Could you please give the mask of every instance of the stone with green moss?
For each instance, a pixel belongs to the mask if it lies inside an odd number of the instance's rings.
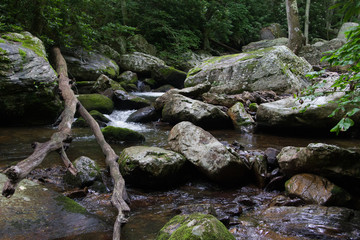
[[[124,90],[123,86],[119,83],[113,80],[107,76],[103,74],[99,76],[99,77],[93,85],[92,88],[92,92],[102,93],[108,90],[114,91],[119,90]]]
[[[165,65],[163,66],[157,66],[159,67],[153,69],[152,73],[152,77],[156,80],[158,86],[166,84],[169,84],[177,88],[183,88],[184,86],[184,82],[186,78],[186,73],[182,71],[170,66]]]
[[[92,117],[96,120],[100,127],[101,126],[106,126],[106,122],[107,123],[111,121],[101,113],[100,112],[96,110],[93,110],[89,112]],[[73,127],[77,127],[82,128],[88,127],[88,125],[83,117],[79,117],[72,125]]]
[[[0,43],[0,112],[0,123],[8,125],[12,124],[39,125],[53,123],[56,119],[62,108],[62,104],[55,90],[57,84],[56,80],[57,78],[56,74],[50,65],[46,58],[45,49],[40,40],[27,33],[7,33],[1,37],[8,39]]]
[[[64,176],[64,180],[69,184],[73,186],[81,187],[90,186],[94,181],[99,180],[101,179],[101,175],[100,170],[95,161],[85,156],[82,156],[78,158],[73,162],[74,167],[78,170],[76,177],[69,172]]]
[[[252,103],[250,104],[249,105],[249,110],[253,112],[256,112],[259,106],[257,103]]]
[[[231,94],[235,94],[247,91],[254,92],[252,91],[272,90],[277,93],[291,93],[299,91],[310,84],[305,80],[305,76],[312,68],[310,64],[303,59],[298,57],[294,54],[285,46],[277,46],[266,48],[255,51],[237,54],[214,57],[204,61],[203,63],[190,70],[185,81],[185,87],[190,87],[208,81],[213,84],[211,92]]]
[[[178,215],[171,219],[160,231],[156,237],[156,240],[180,240],[184,239],[191,240],[235,240],[235,238],[221,222],[212,215],[208,215],[197,213],[189,215]]]
[[[114,92],[114,96],[113,98],[116,109],[138,109],[152,105],[150,104],[152,103],[148,100],[144,98],[134,95],[130,94],[125,91],[118,90]]]
[[[51,236],[51,238],[65,238],[69,236],[74,236],[89,233],[107,231],[108,225],[98,218],[88,213],[86,209],[73,200],[66,197],[50,189],[29,180],[25,179],[18,184],[14,195],[10,198],[0,197],[0,207],[1,211],[0,218],[0,235],[2,239],[29,239],[29,232],[32,239],[40,239],[49,238],[46,236]],[[0,174],[0,186],[3,186],[8,179],[4,174]]]
[[[125,148],[120,155],[118,160],[121,172],[127,182],[137,186],[148,187],[165,187],[179,181],[180,177],[179,176],[182,169],[186,161],[186,160],[182,155],[175,152],[157,147],[137,146],[132,146],[134,147]]]
[[[130,129],[117,127],[112,126],[108,126],[104,128],[103,127],[102,132],[104,136],[107,141],[116,143],[121,142],[141,142],[145,141],[145,137],[141,134],[135,131]]]
[[[114,104],[112,100],[105,96],[100,94],[83,94],[78,96],[78,99],[85,108],[89,111],[96,110],[102,113],[109,114],[113,111],[114,107]]]

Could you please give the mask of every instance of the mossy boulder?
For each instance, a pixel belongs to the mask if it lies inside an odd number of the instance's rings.
[[[114,61],[107,57],[98,53],[88,51],[84,49],[80,48],[73,49],[63,49],[63,55],[67,63],[68,70],[75,79],[81,81],[96,81],[101,74],[106,75],[114,80],[119,74],[119,67]]]
[[[138,52],[133,52],[135,53],[128,54],[124,54],[122,55],[119,63],[121,68],[122,69],[126,71],[130,71],[143,74],[151,74],[152,70],[160,66],[166,65],[164,61],[158,58],[144,53]]]
[[[124,89],[121,85],[121,84],[113,80],[107,76],[103,74],[102,73],[93,85],[92,90],[92,92],[97,93],[104,94],[108,92],[106,91],[111,91],[110,95],[109,93],[108,95],[112,97],[114,91],[119,90],[124,90]]]
[[[146,39],[141,35],[139,33],[128,38],[127,40],[129,43],[132,49],[133,49],[138,52],[142,52],[147,54],[155,56],[157,52],[156,47],[153,45],[148,43]]]
[[[186,73],[182,71],[169,66],[163,65],[164,66],[159,66],[153,69],[152,74],[152,78],[157,80],[156,81],[156,86],[160,86],[165,84],[169,84],[177,88],[183,88],[184,86],[184,79],[185,81],[187,75]]]
[[[52,239],[72,237],[88,233],[99,232],[105,232],[109,230],[108,224],[107,224],[95,216],[90,214],[81,206],[77,202],[41,185],[26,179],[23,179],[16,188],[15,194],[10,198],[0,197],[0,207],[1,211],[0,218],[0,233],[1,239],[49,239],[49,235]],[[0,174],[0,185],[1,190],[8,179],[4,174]],[[31,238],[29,235],[31,232]]]
[[[186,159],[180,154],[171,151],[156,147],[138,146],[132,146],[134,147],[125,148],[120,155],[118,160],[121,172],[127,182],[137,186],[146,187],[166,187],[171,184],[174,183],[180,179],[179,175],[186,161]]]
[[[211,215],[207,215],[198,213],[195,213],[190,215],[178,215],[173,218],[161,229],[156,238],[156,240],[178,240],[182,239],[193,240],[235,240],[235,238],[221,222]]]
[[[129,109],[127,110],[134,109],[138,109],[152,105],[150,104],[152,103],[148,100],[141,97],[130,94],[125,91],[119,90],[118,90],[114,92],[114,96],[113,98],[115,105],[116,109],[125,109],[123,110]]]
[[[126,82],[128,84],[136,84],[138,80],[138,77],[136,73],[129,71],[124,71],[126,72],[121,73],[118,79],[120,83],[121,82],[123,81]]]
[[[55,121],[62,109],[62,104],[55,90],[57,83],[56,81],[57,77],[55,72],[46,58],[46,53],[42,41],[26,32],[22,33],[8,33],[1,36],[0,40],[0,120],[0,124],[11,125],[11,124],[20,125],[36,125],[49,124]]]
[[[105,127],[107,125],[105,124],[111,121],[101,113],[100,112],[96,110],[93,110],[89,112],[92,117],[98,122],[99,126],[101,126]],[[88,125],[83,117],[79,117],[73,124],[72,126],[75,127],[88,127]]]
[[[241,93],[245,91],[254,92],[252,91],[272,90],[279,94],[298,92],[309,84],[305,76],[312,68],[308,62],[297,56],[289,49],[285,46],[276,46],[255,51],[237,54],[214,57],[207,60],[189,71],[185,83],[185,87],[193,86],[208,81],[212,84],[211,92],[231,94]]]
[[[145,141],[145,137],[141,134],[133,130],[125,128],[121,128],[112,126],[108,126],[104,128],[103,127],[102,132],[106,140],[108,141],[117,143],[118,142],[141,142]]]
[[[74,186],[81,187],[90,186],[95,180],[99,180],[101,179],[101,175],[100,170],[95,161],[85,156],[80,156],[82,157],[77,158],[73,163],[78,172],[76,176],[75,176],[68,172],[67,173],[64,178],[67,183]]]
[[[112,100],[107,97],[100,94],[83,94],[78,96],[78,99],[81,103],[88,111],[95,110],[96,110],[102,113],[109,114],[113,111],[114,107],[114,104]]]

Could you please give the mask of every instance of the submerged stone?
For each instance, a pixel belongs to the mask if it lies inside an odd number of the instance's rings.
[[[84,208],[74,201],[62,195],[33,182],[25,179],[18,186],[14,195],[10,198],[0,197],[0,235],[2,239],[28,239],[31,233],[31,239],[52,239],[61,238],[94,232],[102,232],[110,230],[105,223],[93,215],[89,214]],[[0,174],[0,186],[2,187],[7,179],[5,175]]]

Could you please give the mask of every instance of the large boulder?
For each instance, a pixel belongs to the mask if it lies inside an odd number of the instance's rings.
[[[179,174],[186,161],[186,160],[182,155],[175,152],[156,147],[138,146],[132,146],[134,147],[125,148],[121,153],[118,160],[121,172],[127,182],[137,186],[148,187],[165,187],[175,182],[180,179]]]
[[[205,214],[198,213],[194,213],[190,215],[178,215],[173,218],[161,229],[155,240],[181,239],[202,240],[235,240],[235,238],[221,222],[213,216]]]
[[[152,74],[152,78],[157,80],[156,81],[156,86],[160,86],[165,84],[169,84],[177,88],[183,88],[184,86],[184,79],[185,81],[187,75],[186,73],[182,71],[169,66],[163,65],[164,66],[159,66],[153,69]]]
[[[0,226],[1,224],[0,233],[1,239],[50,239],[65,238],[69,237],[74,238],[78,235],[97,232],[105,232],[110,230],[105,223],[95,216],[88,213],[84,208],[74,201],[50,189],[26,179],[24,179],[18,185],[14,195],[10,198],[0,197]],[[2,189],[7,179],[5,175],[0,174],[0,188]]]
[[[283,173],[289,176],[300,173],[312,173],[329,178],[330,179],[345,180],[350,178],[354,180],[360,180],[360,154],[334,145],[330,145],[322,143],[312,143],[305,147],[294,147],[292,146],[284,147],[278,155],[278,163]]]
[[[337,92],[327,95],[321,95],[320,92],[332,89],[325,86],[325,87],[317,90],[316,92],[319,96],[312,99],[310,98],[306,98],[301,101],[297,98],[291,97],[276,101],[262,104],[258,108],[256,117],[258,125],[262,127],[283,128],[309,128],[319,130],[324,130],[328,131],[332,127],[343,117],[340,113],[330,118],[329,116],[337,107],[337,103],[333,101],[336,101],[345,94],[342,92]],[[337,79],[338,75],[334,75],[323,80],[330,87],[336,78]],[[305,109],[307,111],[301,111]]]
[[[135,53],[125,54],[122,55],[119,63],[121,68],[124,70],[129,71],[146,74],[151,74],[152,70],[156,68],[157,67],[166,65],[164,61],[156,57],[143,53],[137,52],[133,52]]]
[[[94,52],[90,52],[86,50],[81,48],[75,49],[64,49],[63,55],[67,63],[69,73],[73,77],[79,81],[96,81],[101,74],[104,74],[113,79],[117,77],[119,73],[119,67],[114,61],[103,55]]]
[[[162,120],[174,124],[183,121],[189,121],[197,125],[207,128],[226,128],[232,125],[229,117],[220,107],[209,104],[204,103],[200,101],[189,98],[179,94],[172,94],[169,100],[165,104],[162,110]]]
[[[45,49],[41,41],[29,33],[26,32],[22,33],[9,33],[1,36],[0,41],[0,120],[0,124],[4,124],[8,125],[13,124],[32,124],[36,125],[53,123],[56,119],[61,110],[62,105],[55,92],[56,82],[57,76],[47,59]]]
[[[345,190],[334,184],[327,179],[316,175],[310,174],[299,174],[294,176],[287,181],[285,185],[286,190],[289,194],[297,196],[309,203],[323,205],[332,205],[343,206],[347,204],[351,198],[350,194],[345,191]]]
[[[242,161],[233,154],[227,148],[208,132],[199,127],[189,122],[181,122],[173,127],[169,134],[168,141],[170,148],[174,151],[182,154],[201,171],[211,179],[220,182],[225,182],[235,184],[245,183],[249,176],[250,171]]]
[[[206,81],[212,82],[212,87],[210,91],[220,93],[233,94],[245,91],[251,91],[272,90],[277,93],[293,93],[299,91],[309,85],[304,76],[312,69],[310,64],[303,59],[296,56],[291,50],[284,46],[278,46],[267,48],[245,53],[215,57],[211,58],[189,71],[187,78],[185,81],[185,87],[193,86]]]
[[[96,110],[100,112],[105,114],[109,114],[113,111],[114,107],[114,104],[112,100],[105,96],[100,94],[83,94],[78,96],[78,99],[81,103],[86,109],[88,111]]]
[[[353,28],[358,26],[360,24],[353,22],[346,22],[345,24],[344,22],[340,29],[338,33],[338,34],[337,38],[339,39],[346,40],[346,36],[345,33]]]
[[[260,41],[254,42],[249,43],[249,44],[242,47],[242,51],[245,52],[253,51],[258,50],[263,48],[267,48],[277,46],[287,46],[288,44],[288,38],[283,37],[281,38],[269,39],[265,39]]]
[[[329,62],[325,61],[321,61],[321,58],[325,56],[326,52],[335,50],[341,47],[345,42],[345,40],[337,38],[336,38],[329,41],[320,41],[315,43],[315,44],[303,46],[298,55],[301,57],[305,58],[311,65],[316,66],[326,67],[330,66]]]
[[[148,43],[148,41],[141,35],[139,33],[128,38],[128,42],[133,49],[138,52],[143,52],[143,53],[155,56],[157,52],[156,47],[153,45]]]

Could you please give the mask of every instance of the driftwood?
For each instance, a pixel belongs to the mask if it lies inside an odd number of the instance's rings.
[[[17,184],[29,174],[34,169],[41,164],[45,157],[52,151],[57,151],[60,155],[65,165],[71,173],[75,175],[77,171],[68,158],[65,151],[72,140],[71,132],[71,128],[75,113],[77,109],[90,126],[102,150],[106,157],[106,163],[109,167],[111,176],[114,181],[114,188],[111,201],[118,211],[118,215],[114,225],[113,239],[120,239],[121,224],[126,222],[126,214],[130,209],[125,201],[128,200],[127,194],[125,188],[125,182],[120,173],[117,161],[118,157],[110,146],[105,140],[97,122],[92,117],[84,107],[80,104],[71,88],[71,81],[68,77],[66,61],[63,57],[59,48],[56,47],[51,50],[56,64],[56,69],[59,75],[58,79],[61,95],[65,103],[65,107],[61,115],[61,121],[56,132],[51,137],[49,141],[42,143],[37,142],[32,144],[34,151],[30,156],[17,164],[8,168],[4,172],[8,179],[3,188],[2,195],[9,198],[14,194]]]

